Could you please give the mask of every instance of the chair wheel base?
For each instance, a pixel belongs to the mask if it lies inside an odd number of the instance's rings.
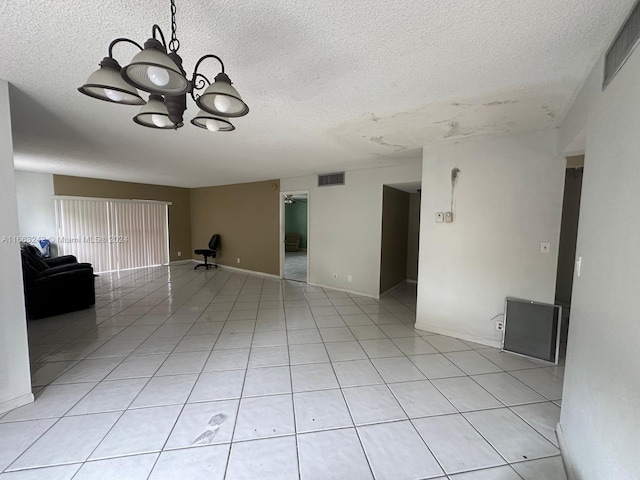
[[[197,264],[194,268],[194,270],[196,270],[201,267],[203,267],[207,270],[209,270],[211,268],[218,268],[218,265],[214,264],[202,263],[204,264]]]

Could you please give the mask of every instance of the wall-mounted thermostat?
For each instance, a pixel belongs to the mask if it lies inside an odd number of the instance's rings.
[[[450,223],[453,222],[453,213],[451,212],[445,212],[444,216],[445,220],[446,223]]]

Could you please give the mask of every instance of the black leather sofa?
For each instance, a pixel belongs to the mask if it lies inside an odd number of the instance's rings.
[[[70,255],[46,260],[39,257],[37,249],[31,245],[22,244],[21,251],[26,311],[28,319],[37,319],[87,308],[95,304],[95,278],[91,264],[87,263],[78,263],[76,257]]]

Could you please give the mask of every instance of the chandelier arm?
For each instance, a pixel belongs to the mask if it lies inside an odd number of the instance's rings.
[[[165,50],[167,49],[167,44],[163,33],[160,27],[156,24],[154,24],[152,28],[152,37],[157,40],[156,36],[156,32],[158,32],[161,38],[163,46],[164,46]]]
[[[117,43],[125,42],[130,43],[136,46],[141,50],[143,50],[142,46],[140,45],[136,42],[127,38],[121,37],[123,38],[118,38],[113,40],[110,44],[108,49],[110,58],[113,58],[113,49]]]
[[[200,90],[204,89],[211,84],[210,80],[202,74],[198,73],[195,73],[191,82],[192,84],[192,88],[190,92],[192,98],[195,103],[198,97],[200,96],[196,94],[196,90]]]
[[[196,64],[194,70],[194,81],[198,73],[198,69],[201,63],[205,60],[209,58],[215,58],[220,64],[222,69],[222,73],[225,73],[225,70],[223,61],[217,56],[212,54],[208,54],[201,57]]]

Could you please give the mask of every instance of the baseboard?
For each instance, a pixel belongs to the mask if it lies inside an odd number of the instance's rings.
[[[6,401],[0,404],[0,414],[2,414],[19,407],[34,402],[34,397],[33,393],[29,393],[20,397]]]
[[[558,422],[555,430],[563,463],[568,480],[577,480],[578,478],[575,472],[571,463],[567,457],[567,449],[565,440],[561,424]]]
[[[223,269],[234,271],[251,275],[256,275],[280,280],[282,278],[278,275],[270,274],[262,272],[255,271],[233,267],[225,265],[218,264],[219,267]]]
[[[279,280],[282,278],[278,275],[275,275],[262,272],[255,271],[219,264],[214,264],[222,269],[234,271],[251,275],[255,275],[264,277],[277,279]],[[192,258],[192,263],[204,264],[204,261],[197,260]],[[213,262],[209,264],[214,265]]]
[[[415,329],[421,330],[465,340],[495,348],[501,348],[501,344],[500,340],[493,340],[448,329],[433,325],[423,324],[418,325],[418,321],[414,326]]]
[[[170,265],[181,265],[188,264],[192,263],[192,259],[185,259],[187,260],[174,261],[170,261],[169,264]]]
[[[418,282],[417,280],[410,279],[406,279],[406,283],[415,284],[419,283]]]
[[[339,291],[352,294],[371,298],[378,299],[381,297],[378,295],[373,295],[366,293],[346,289],[322,284],[307,282],[308,285],[314,286],[331,290]]]
[[[406,280],[403,280],[396,285],[390,288],[384,292],[380,293],[379,298],[383,297],[388,294],[396,290],[406,284]]]

